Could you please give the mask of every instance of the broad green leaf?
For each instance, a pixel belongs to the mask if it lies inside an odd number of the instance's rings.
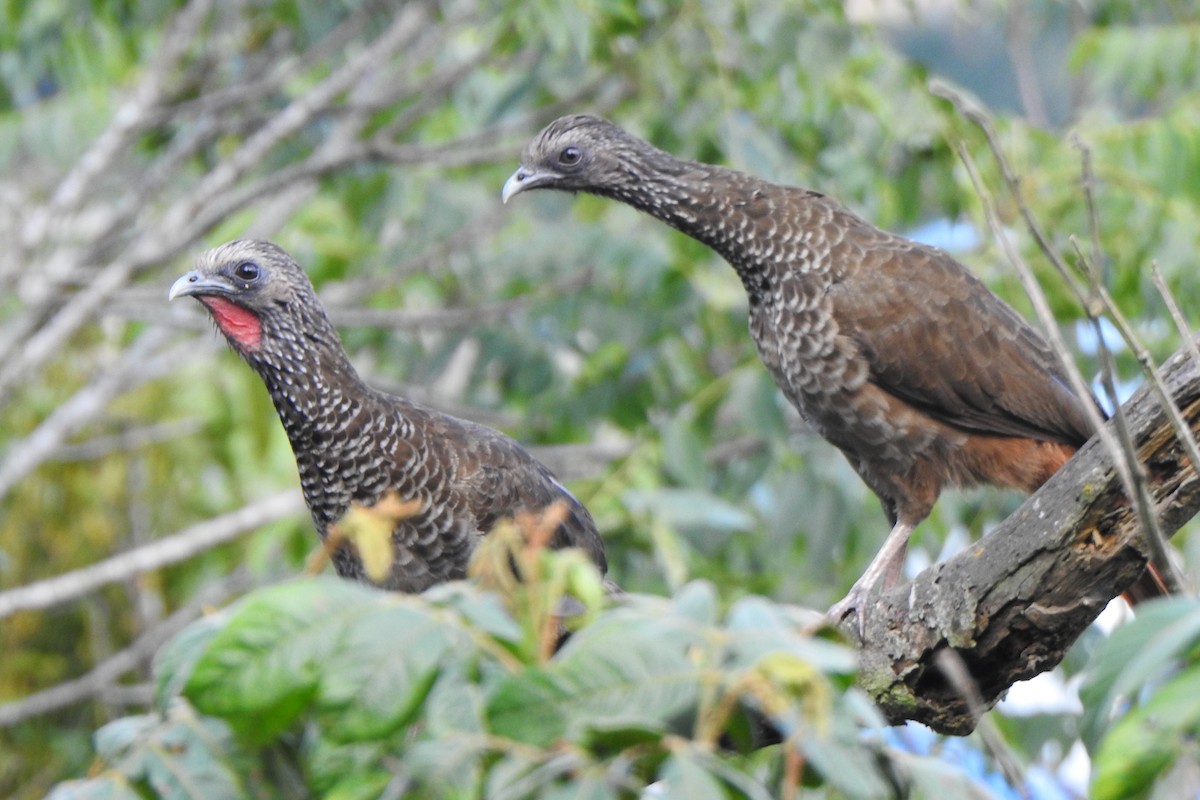
[[[231,608],[222,628],[209,640],[207,649],[196,663],[183,691],[200,711],[227,719],[249,741],[266,742],[291,725],[298,715],[312,703],[318,691],[321,665],[328,661],[352,617],[378,605],[380,594],[364,586],[332,578],[288,582],[252,593]]]
[[[699,432],[695,427],[691,414],[679,414],[672,418],[662,430],[663,466],[666,471],[685,485],[695,487],[704,485],[707,472],[704,462],[704,443]]]
[[[140,741],[151,734],[162,723],[158,714],[147,714],[120,718],[109,723],[97,730],[93,737],[97,756],[109,763],[113,763],[122,758],[138,747]],[[132,774],[140,774],[141,770],[134,768]]]
[[[856,730],[847,735],[810,735],[799,741],[797,745],[807,761],[830,786],[850,797],[867,799],[874,798],[884,800],[893,796],[892,784],[882,771],[878,755],[862,744]]]
[[[625,727],[608,727],[601,729],[590,729],[584,732],[578,741],[581,746],[601,756],[618,753],[624,750],[637,747],[648,747],[656,744],[662,739],[662,732],[660,728],[652,726],[627,726]]]
[[[548,668],[531,667],[522,673],[503,682],[489,697],[487,711],[490,727],[496,733],[526,743],[546,747],[566,735],[570,721],[570,708],[574,699],[568,681],[555,679],[557,673]]]
[[[672,800],[721,800],[727,796],[720,782],[697,760],[688,751],[676,750],[665,762],[660,773],[662,784],[662,797]]]
[[[1130,623],[1119,628],[1098,648],[1080,693],[1085,710],[1082,727],[1085,741],[1091,751],[1095,751],[1119,702],[1130,699],[1146,683],[1164,676],[1165,671],[1172,668],[1176,659],[1195,648],[1200,638],[1200,603],[1187,598],[1174,598],[1141,605],[1137,617]]]
[[[424,699],[438,674],[441,663],[449,652],[461,657],[471,652],[472,644],[469,638],[443,615],[417,599],[384,595],[387,601],[347,618],[338,645],[321,671],[316,702],[319,717],[333,737],[346,741],[367,741],[381,737],[408,721]]]
[[[472,797],[479,796],[485,773],[485,766],[490,753],[486,742],[482,737],[452,733],[446,733],[416,743],[407,749],[404,758],[405,769],[435,797]]]
[[[458,732],[474,734],[485,732],[484,716],[486,705],[486,696],[482,686],[467,678],[464,672],[467,667],[460,662],[454,662],[444,668],[430,692],[423,709],[423,717],[431,736],[438,737]]]
[[[857,660],[853,648],[825,639],[802,634],[803,626],[813,631],[823,624],[822,614],[814,612],[797,615],[793,610],[760,597],[747,597],[739,600],[732,606],[726,618],[726,628],[731,634],[729,648],[734,657],[734,664],[747,667],[771,652],[785,651],[809,663],[824,673],[851,674],[856,670]]]
[[[618,787],[613,785],[589,771],[581,777],[570,779],[548,787],[537,795],[538,800],[616,800],[628,796],[621,793]]]
[[[378,778],[378,774],[388,772],[383,766],[383,758],[391,751],[387,742],[345,743],[331,739],[316,726],[308,726],[303,734],[303,745],[299,749],[302,759],[299,771],[303,773],[305,783],[315,795],[323,797],[333,792],[340,785],[343,791],[348,791],[348,787],[362,784],[351,779],[355,777],[368,777],[367,784],[371,786]]]
[[[201,710],[225,718],[250,740],[263,743],[291,725],[303,711],[312,710],[325,724],[328,735],[345,742],[379,738],[404,723],[416,709],[435,679],[441,659],[448,651],[470,652],[471,640],[444,615],[419,598],[399,596],[333,578],[292,582],[253,593],[232,609],[224,627],[213,637],[187,685],[187,693]]]
[[[432,587],[423,594],[426,599],[440,606],[452,609],[462,616],[466,621],[494,638],[510,642],[519,642],[523,635],[522,629],[505,607],[501,598],[494,593],[480,591],[466,582],[456,581]]]
[[[704,490],[663,488],[651,491],[630,491],[624,498],[632,510],[646,512],[661,518],[668,524],[686,530],[729,532],[754,530],[755,524],[754,517],[741,508],[715,494]]]
[[[1114,724],[1102,741],[1094,759],[1095,775],[1092,790],[1096,800],[1119,800],[1142,792],[1179,757],[1185,753],[1196,754],[1195,738],[1200,732],[1200,667],[1193,666],[1156,690],[1145,703],[1135,708]]]
[[[681,616],[702,625],[715,625],[718,620],[718,600],[715,588],[710,582],[697,580],[687,584],[677,591],[672,599],[673,610]]]
[[[694,706],[698,692],[699,668],[688,656],[688,648],[696,642],[697,633],[690,623],[670,617],[648,618],[631,609],[615,608],[604,612],[596,622],[576,634],[546,666],[532,668],[501,681],[488,699],[488,718],[494,733],[546,747],[561,736],[578,737],[584,729],[650,726],[665,729],[675,716]]]
[[[374,800],[386,794],[386,790],[395,777],[389,772],[382,770],[356,773],[346,776],[326,792],[321,795],[322,800]]]
[[[569,779],[580,766],[579,759],[569,752],[547,753],[541,758],[531,758],[530,754],[513,751],[496,762],[489,772],[484,796],[490,800],[517,800],[538,798],[562,779]]]
[[[173,714],[169,722],[158,730],[147,743],[144,761],[146,778],[158,797],[168,800],[234,800],[248,796],[227,760],[231,744],[228,728],[218,721],[201,718],[189,712]]]
[[[155,708],[161,713],[165,713],[173,699],[181,693],[191,675],[192,670],[217,632],[225,623],[224,615],[214,614],[195,621],[173,638],[155,654],[153,665],[155,681]]]

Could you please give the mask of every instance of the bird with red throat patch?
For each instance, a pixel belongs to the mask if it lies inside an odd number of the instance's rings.
[[[591,115],[571,115],[550,123],[524,148],[520,166],[503,186],[502,200],[536,189],[590,193],[629,204],[704,244],[723,256],[739,275],[749,299],[749,327],[759,355],[785,395],[814,430],[840,450],[881,501],[892,528],[879,552],[846,597],[829,611],[835,622],[857,613],[860,630],[875,593],[898,582],[908,539],[946,487],[985,484],[1033,492],[1095,433],[1087,408],[1095,399],[1072,391],[1062,363],[1042,336],[968,270],[943,251],[882,231],[822,192],[770,182],[732,169],[678,158],[635,137],[609,121]],[[1157,573],[1148,569],[1130,594],[1137,598],[1165,593]]]
[[[379,580],[369,574],[354,547],[332,547],[332,560],[339,575],[402,591],[416,593],[440,582],[466,577],[468,563],[478,541],[501,521],[526,513],[536,518],[553,512],[561,516],[548,544],[551,548],[578,547],[604,572],[607,566],[602,541],[587,509],[548,469],[508,436],[485,426],[450,416],[369,387],[354,369],[305,272],[287,252],[267,241],[241,240],[225,244],[200,255],[193,270],[180,277],[169,290],[169,299],[190,296],[202,303],[234,351],[263,379],[293,449],[306,502],[322,541],[354,506],[373,507],[387,497],[397,497],[413,509],[391,521],[390,560]]]

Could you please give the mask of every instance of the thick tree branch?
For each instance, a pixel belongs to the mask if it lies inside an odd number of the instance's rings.
[[[975,728],[981,708],[990,708],[1012,684],[1053,668],[1109,601],[1130,586],[1146,568],[1147,548],[1107,449],[1095,437],[1069,463],[994,531],[952,559],[930,567],[910,582],[885,593],[865,623],[860,679],[892,723],[916,719],[943,733],[964,734]],[[1153,509],[1163,532],[1171,534],[1200,510],[1200,480],[1152,388],[1144,385],[1124,407],[1129,430],[1146,473]],[[1164,382],[1192,432],[1200,430],[1200,364],[1188,358],[1186,347],[1163,366]],[[949,649],[958,655],[974,682],[978,696],[967,698],[940,666],[940,654]]]

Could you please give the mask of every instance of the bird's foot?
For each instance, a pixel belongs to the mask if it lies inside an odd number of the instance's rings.
[[[864,638],[867,613],[873,602],[872,586],[864,584],[861,580],[855,584],[844,598],[831,606],[826,615],[827,620],[835,627],[842,627],[849,616],[854,615],[855,619],[855,630],[860,641]]]

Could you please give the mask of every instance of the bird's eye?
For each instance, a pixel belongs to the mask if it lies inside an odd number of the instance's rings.
[[[579,148],[572,146],[568,146],[562,150],[559,155],[558,159],[561,164],[569,166],[577,164],[581,160],[582,154]]]
[[[237,279],[249,282],[257,279],[260,275],[260,269],[258,265],[252,262],[241,262],[234,270],[234,274]]]

